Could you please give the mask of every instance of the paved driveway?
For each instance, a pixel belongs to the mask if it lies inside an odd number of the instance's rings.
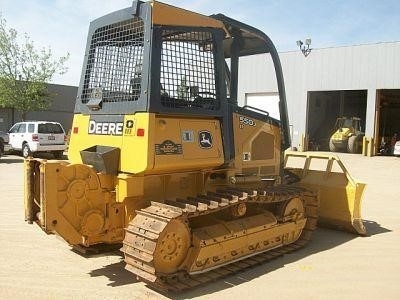
[[[400,158],[390,157],[377,157],[369,158],[358,155],[340,154],[341,157],[353,176],[368,184],[364,197],[362,213],[370,236],[360,237],[342,232],[319,228],[308,246],[296,252],[270,262],[180,295],[162,295],[150,289],[144,284],[135,280],[130,272],[126,272],[119,252],[87,257],[76,254],[60,239],[55,236],[47,236],[35,225],[29,225],[24,222],[23,200],[23,163],[21,157],[9,155],[0,159],[0,193],[1,197],[0,216],[0,293],[2,299],[156,299],[165,298],[241,299],[400,299],[400,286],[399,282],[400,266],[400,201],[398,196],[400,187]]]

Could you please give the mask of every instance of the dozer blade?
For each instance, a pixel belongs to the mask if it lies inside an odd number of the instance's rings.
[[[361,215],[361,203],[362,197],[366,184],[355,180],[349,173],[338,156],[326,153],[316,152],[303,152],[285,151],[285,171],[298,179],[295,185],[303,186],[318,192],[320,204],[318,224],[324,226],[356,233],[365,236],[366,232]]]

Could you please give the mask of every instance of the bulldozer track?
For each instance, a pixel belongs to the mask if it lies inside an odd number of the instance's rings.
[[[180,292],[233,274],[258,264],[266,262],[303,247],[310,239],[312,233],[316,227],[318,215],[318,199],[315,193],[301,187],[287,186],[282,185],[277,187],[272,187],[261,191],[237,188],[222,188],[214,192],[209,192],[205,195],[186,199],[166,200],[165,203],[154,202],[148,207],[137,211],[137,215],[130,223],[126,229],[125,237],[121,251],[125,254],[126,269],[140,278],[156,289],[164,291]],[[185,271],[178,271],[172,274],[161,274],[155,270],[154,261],[156,245],[162,231],[173,220],[183,220],[186,224],[188,219],[198,216],[210,214],[236,205],[241,202],[266,204],[286,201],[295,197],[299,197],[304,200],[306,223],[299,238],[293,243],[263,252],[257,252],[252,255],[207,271],[203,273],[189,274]]]

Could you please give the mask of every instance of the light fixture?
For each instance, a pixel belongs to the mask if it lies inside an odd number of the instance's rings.
[[[310,53],[312,49],[311,47],[310,49],[311,42],[311,38],[306,38],[304,42],[300,40],[296,41],[296,43],[299,48],[302,52],[305,57],[307,57]]]

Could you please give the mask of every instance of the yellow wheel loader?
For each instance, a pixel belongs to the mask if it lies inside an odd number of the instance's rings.
[[[333,156],[315,156],[298,152],[283,154],[290,145],[289,126],[282,70],[276,49],[267,35],[254,28],[220,14],[205,16],[154,1],[147,2],[135,1],[132,6],[99,18],[90,24],[87,46],[75,110],[67,161],[31,159],[25,160],[25,218],[28,223],[36,223],[47,233],[57,234],[74,248],[89,249],[99,244],[122,245],[127,270],[156,289],[180,291],[225,276],[299,248],[307,243],[319,220],[329,225],[365,234],[359,207],[364,186],[351,178],[347,172],[337,172],[331,167],[337,158]],[[240,58],[257,54],[270,54],[275,69],[280,101],[280,120],[273,119],[267,112],[251,107],[238,105],[238,79]],[[311,159],[327,160],[327,166],[318,171],[310,169]],[[301,166],[285,167],[290,158],[305,160]]]
[[[356,117],[346,118],[348,117],[339,117],[336,121],[334,129],[334,132],[331,136],[329,142],[329,148],[331,152],[340,152],[338,151],[353,153],[361,153],[362,147],[362,141],[364,134],[361,130],[361,119]]]

